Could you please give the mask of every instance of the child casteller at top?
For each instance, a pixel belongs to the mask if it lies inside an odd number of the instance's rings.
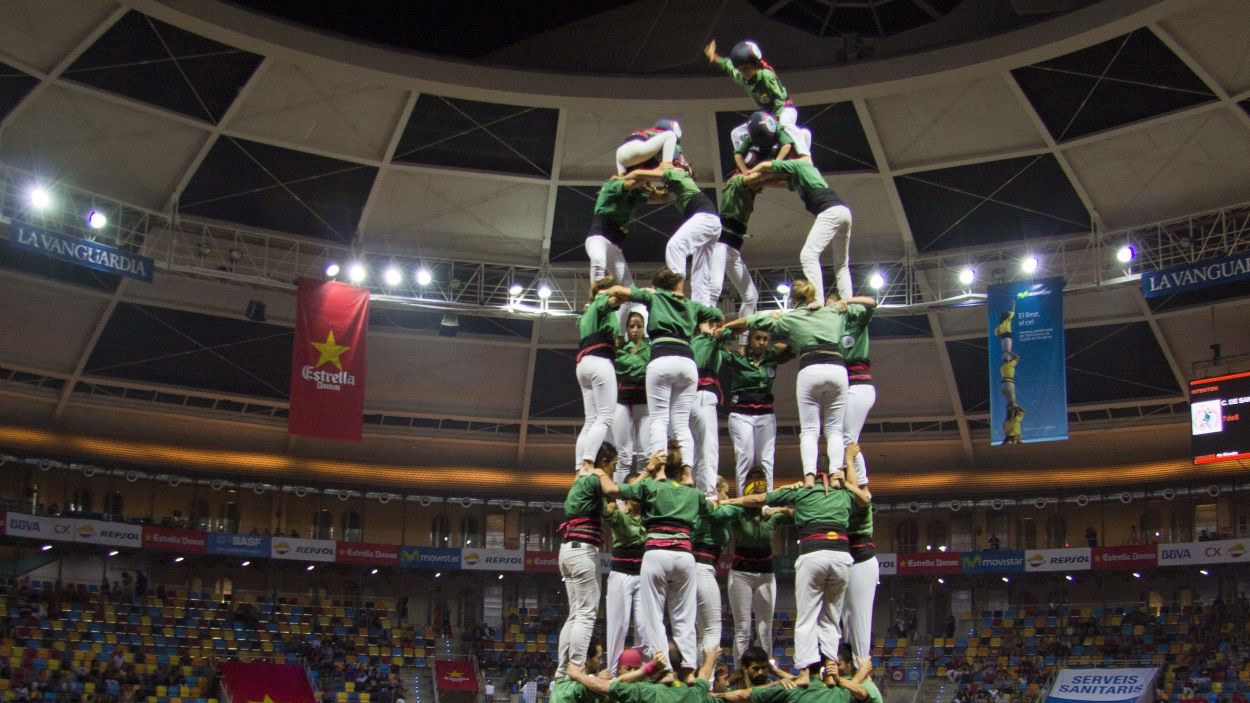
[[[792,144],[795,151],[802,156],[810,154],[810,137],[800,133],[797,124],[797,109],[789,97],[787,89],[782,85],[774,69],[764,60],[760,47],[753,41],[747,40],[739,42],[732,48],[728,57],[719,56],[716,52],[716,43],[714,39],[703,49],[709,63],[716,65],[738,84],[743,87],[760,108],[773,114],[778,120],[781,144]],[[748,123],[744,123],[732,130],[731,139],[735,149],[749,139]]]

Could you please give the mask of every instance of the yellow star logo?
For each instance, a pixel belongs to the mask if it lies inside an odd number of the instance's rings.
[[[249,701],[246,703],[275,703],[268,694],[265,694],[263,700],[264,701]]]
[[[345,352],[352,347],[337,345],[333,329],[328,331],[326,341],[321,343],[311,341],[311,345],[319,351],[319,359],[313,368],[318,368],[324,364],[331,363],[341,371],[342,367],[340,357]],[[269,700],[262,703],[271,703]]]

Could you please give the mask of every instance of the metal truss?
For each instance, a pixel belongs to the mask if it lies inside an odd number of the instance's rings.
[[[351,263],[364,263],[370,274],[361,284],[372,288],[372,300],[381,305],[467,312],[486,317],[568,316],[580,310],[590,283],[585,266],[548,266],[430,257],[361,248],[148,210],[66,185],[41,184],[35,175],[0,164],[0,221],[24,220],[55,231],[104,243],[151,257],[163,272],[189,277],[228,281],[260,288],[292,289],[298,277],[325,277],[325,266],[334,261],[345,273]],[[886,282],[875,294],[889,313],[914,313],[942,306],[980,304],[986,284],[1021,279],[1020,260],[1035,255],[1041,264],[1032,277],[1063,277],[1067,291],[1137,283],[1142,272],[1250,250],[1250,202],[1172,219],[1119,230],[964,249],[891,261],[854,262],[853,269],[862,291],[871,273],[880,273]],[[785,305],[776,285],[802,276],[796,266],[753,270],[765,310]],[[29,189],[38,183],[49,187],[57,201],[45,212],[37,212],[30,206]],[[86,225],[86,214],[94,208],[110,217],[106,228],[96,231]],[[402,271],[402,283],[392,287],[381,282],[384,271],[393,266]],[[959,272],[972,267],[977,277],[969,287],[958,283]],[[1120,263],[1115,254],[1125,245],[1133,247],[1135,259]],[[430,273],[428,285],[416,284],[418,269]]]

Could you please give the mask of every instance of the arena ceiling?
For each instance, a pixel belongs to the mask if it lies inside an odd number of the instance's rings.
[[[0,5],[0,158],[12,196],[37,179],[184,228],[213,226],[192,265],[163,259],[154,285],[131,282],[0,248],[0,422],[90,436],[398,466],[511,470],[513,489],[524,490],[527,477],[566,469],[582,408],[572,372],[576,337],[569,319],[461,309],[457,337],[441,337],[442,310],[380,303],[371,312],[365,442],[355,446],[286,437],[285,420],[294,299],[289,282],[244,275],[240,266],[269,255],[264,236],[329,251],[441,261],[448,291],[466,285],[472,262],[564,275],[586,266],[581,244],[597,184],[612,171],[612,152],[623,135],[663,114],[682,118],[686,151],[711,191],[722,183],[729,159],[720,145],[751,105],[732,84],[705,67],[676,69],[707,35],[729,44],[745,34],[744,18],[818,3],[722,3],[724,13],[693,24],[688,3],[586,4],[584,15],[555,15],[456,54],[437,31],[410,48],[474,59],[464,64],[348,41],[213,0],[14,0]],[[954,47],[830,68],[780,69],[816,139],[815,162],[856,213],[851,255],[859,286],[871,269],[897,273],[906,303],[875,321],[872,356],[880,394],[865,435],[876,477],[912,478],[946,470],[1007,472],[1032,489],[1027,471],[1181,459],[1188,450],[1185,386],[1220,343],[1225,357],[1250,352],[1250,287],[1236,286],[1148,303],[1103,257],[1137,236],[1203,257],[1246,247],[1250,216],[1250,6],[1241,0],[1106,0],[987,29]],[[954,266],[975,260],[984,278],[1016,276],[1016,259],[1038,252],[1046,274],[1067,275],[1068,384],[1073,440],[1061,444],[989,447],[985,308],[946,304]],[[793,193],[771,192],[761,197],[744,254],[774,286],[793,265],[811,219]],[[625,250],[641,274],[653,269],[677,220],[669,209],[645,211]],[[771,58],[829,39],[770,18],[758,32]],[[782,467],[797,461],[791,368],[779,380]],[[645,21],[674,32],[654,59],[628,23]],[[610,77],[524,71],[499,66],[542,67],[536,41],[566,68],[620,74]],[[600,47],[649,57],[636,71],[599,63]],[[250,299],[268,304],[265,322],[244,318]],[[932,5],[945,25],[967,2]],[[299,273],[317,273],[314,255]]]

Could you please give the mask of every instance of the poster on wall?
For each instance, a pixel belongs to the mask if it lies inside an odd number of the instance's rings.
[[[1060,277],[1034,281],[1021,281],[991,285],[986,292],[989,336],[988,361],[990,380],[991,437],[994,445],[1064,440],[1068,439],[1065,348],[1063,321],[1063,281]]]

